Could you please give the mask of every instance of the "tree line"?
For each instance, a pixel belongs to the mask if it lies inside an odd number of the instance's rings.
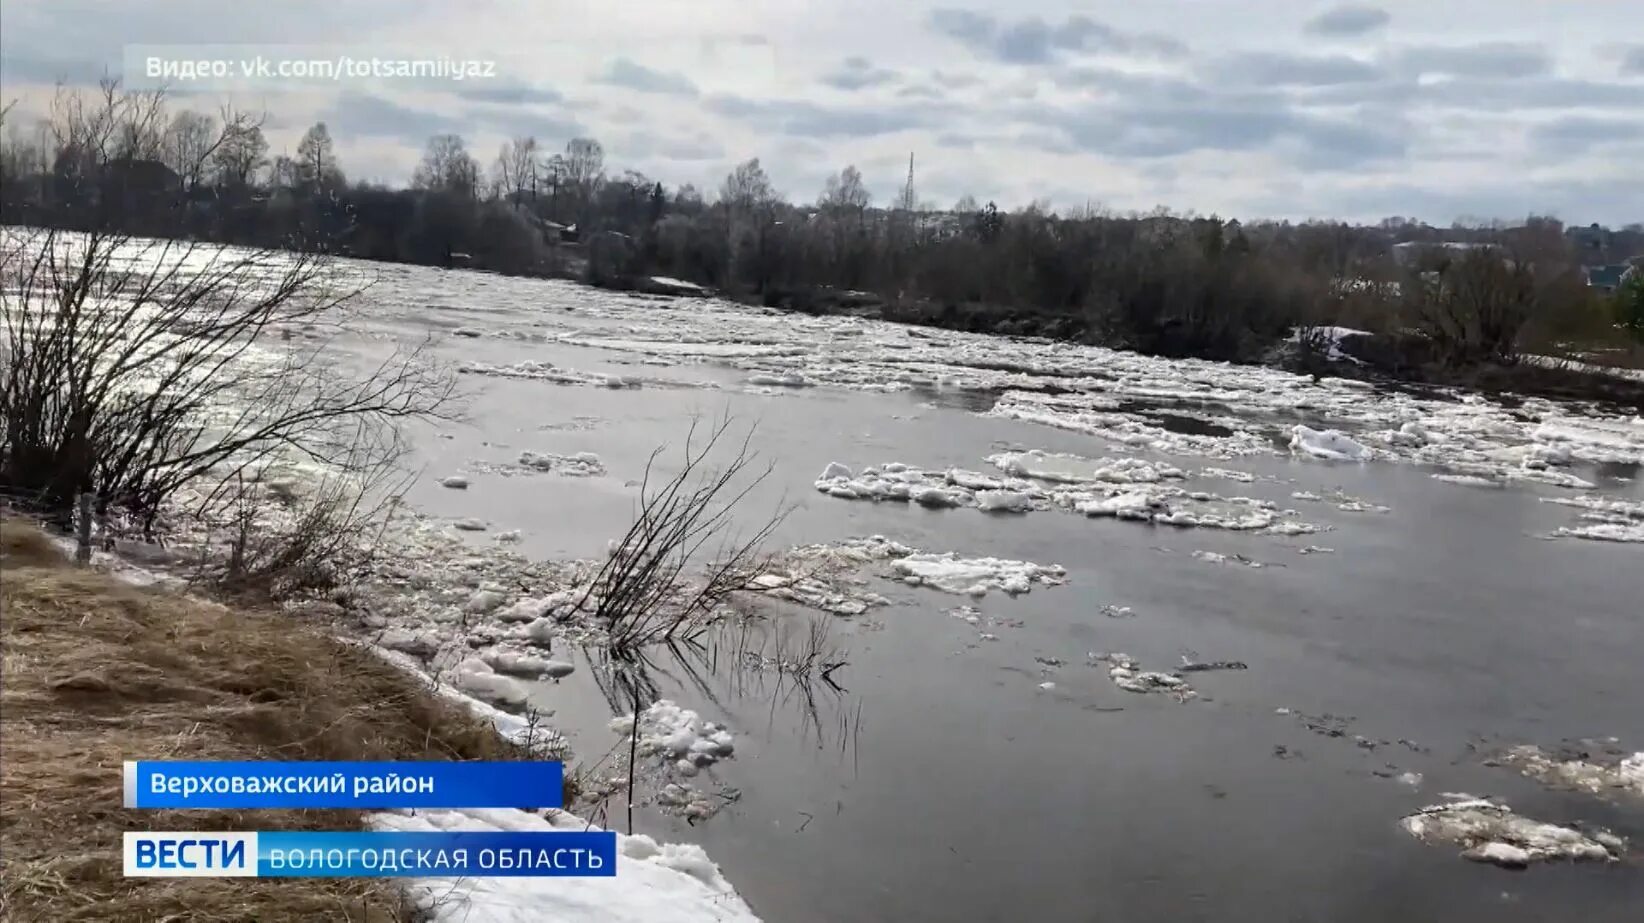
[[[644,288],[653,276],[676,277],[744,299],[800,311],[868,310],[886,318],[990,332],[1054,336],[1163,354],[1239,360],[1257,359],[1298,325],[1335,323],[1395,334],[1415,332],[1437,345],[1434,359],[1455,364],[1511,360],[1523,347],[1549,348],[1569,340],[1605,342],[1632,328],[1617,322],[1622,300],[1591,290],[1582,263],[1644,254],[1644,225],[1575,236],[1554,218],[1533,217],[1515,227],[1481,221],[1442,229],[1399,217],[1368,226],[1336,222],[1247,222],[1164,211],[1123,215],[1092,206],[1058,214],[1041,202],[1008,211],[966,196],[949,208],[922,205],[911,179],[890,204],[877,206],[860,171],[849,165],[828,178],[814,200],[796,203],[777,192],[757,157],[736,165],[716,190],[666,184],[634,170],[611,170],[598,140],[574,137],[557,150],[533,137],[515,137],[484,162],[454,133],[430,138],[408,189],[347,181],[326,123],[308,128],[293,154],[271,156],[261,117],[237,110],[171,112],[163,93],[127,91],[111,80],[94,91],[60,89],[38,126],[7,125],[0,151],[0,204],[7,222],[77,230],[117,225],[122,232],[328,252],[371,259],[574,277],[610,288]],[[1479,245],[1467,251],[1436,247],[1412,261],[1396,258],[1395,244],[1442,242]]]

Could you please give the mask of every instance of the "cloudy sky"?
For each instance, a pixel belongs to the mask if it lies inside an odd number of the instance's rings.
[[[580,133],[603,142],[609,167],[637,169],[666,183],[713,187],[733,163],[757,155],[780,190],[796,201],[813,199],[827,174],[848,163],[862,168],[879,202],[893,197],[915,152],[920,198],[945,207],[966,192],[1010,207],[1047,197],[1059,208],[1094,203],[1120,210],[1166,208],[1244,217],[1377,219],[1402,214],[1436,222],[1553,212],[1571,223],[1644,221],[1644,0],[1382,0],[1345,4],[1315,0],[1029,0],[983,5],[971,0],[351,0],[170,0],[6,0],[0,8],[0,100],[20,99],[13,123],[42,112],[53,82],[85,83],[122,70],[129,46],[262,45],[315,52],[439,55],[497,61],[496,79],[275,85],[180,92],[178,104],[211,110],[224,101],[266,110],[274,152],[290,151],[310,122],[327,121],[349,177],[404,182],[430,133],[459,132],[484,163],[510,135],[531,134],[553,149]]]

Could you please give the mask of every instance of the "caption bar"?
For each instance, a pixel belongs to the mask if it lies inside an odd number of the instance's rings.
[[[610,831],[500,832],[125,832],[123,846],[124,875],[131,877],[612,877],[616,875],[616,836]]]
[[[322,808],[528,808],[561,807],[563,799],[563,763],[553,761],[378,762],[127,761],[124,765],[124,805],[128,808],[216,808],[239,809]]]

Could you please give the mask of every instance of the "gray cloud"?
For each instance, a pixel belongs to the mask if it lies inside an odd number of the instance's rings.
[[[704,133],[688,138],[671,138],[647,132],[631,132],[615,148],[622,156],[642,160],[707,161],[719,160],[726,156],[725,149],[713,137]]]
[[[896,72],[875,66],[865,58],[858,56],[853,56],[845,59],[838,68],[822,77],[822,82],[837,89],[853,91],[893,82],[899,78]]]
[[[600,82],[641,92],[667,95],[696,96],[699,92],[695,84],[683,74],[664,72],[649,68],[624,57],[615,60],[599,79]]]
[[[906,99],[914,99],[937,100],[945,98],[943,91],[933,86],[921,84],[906,86],[898,89],[895,95],[899,98]]]
[[[1644,141],[1644,120],[1569,116],[1535,126],[1528,135],[1538,150],[1550,154],[1563,155],[1574,154],[1600,147]]]
[[[1621,74],[1628,75],[1644,76],[1644,45],[1638,45],[1628,49],[1621,62]]]
[[[422,108],[410,108],[379,96],[344,90],[331,105],[318,114],[316,121],[326,121],[335,134],[396,139],[419,145],[432,135],[447,133],[459,133],[469,126],[448,116]]]
[[[1546,75],[1552,71],[1552,58],[1544,46],[1532,44],[1493,42],[1468,45],[1446,46],[1421,46],[1404,48],[1395,54],[1396,65],[1404,72],[1413,76],[1426,74],[1459,77],[1504,78],[1522,78]]]
[[[1358,36],[1383,28],[1390,22],[1392,16],[1386,11],[1375,6],[1347,4],[1332,8],[1310,19],[1305,26],[1305,31],[1310,34],[1324,36]]]
[[[706,108],[719,114],[746,122],[760,128],[795,136],[819,138],[870,137],[933,125],[946,115],[946,107],[927,105],[915,107],[896,105],[881,107],[839,107],[822,105],[803,100],[755,100],[733,95],[717,95],[706,99]]]
[[[1385,77],[1382,69],[1366,61],[1342,55],[1324,56],[1257,52],[1228,56],[1213,63],[1207,71],[1218,82],[1263,86],[1321,86],[1371,82]]]
[[[457,85],[456,95],[470,101],[510,105],[533,104],[563,104],[564,96],[553,89],[514,82],[481,82],[463,81]]]
[[[1637,86],[1619,82],[1588,81],[1554,77],[1493,79],[1459,77],[1432,83],[1420,83],[1413,79],[1391,80],[1368,84],[1342,85],[1318,88],[1307,93],[1307,101],[1322,105],[1345,105],[1368,104],[1397,107],[1419,106],[1504,113],[1573,108],[1630,110],[1644,113],[1644,97]]]
[[[1174,57],[1186,52],[1185,44],[1168,36],[1144,34],[1129,35],[1080,15],[1071,16],[1059,24],[1048,23],[1039,17],[1030,16],[1014,21],[1002,21],[993,16],[960,9],[937,8],[928,15],[927,22],[931,29],[966,46],[979,53],[1006,63],[1030,65],[1048,63],[1062,54],[1089,54],[1103,52],[1131,52]]]
[[[1533,214],[1553,214],[1563,216],[1568,224],[1577,225],[1597,220],[1615,223],[1637,220],[1644,212],[1644,185],[1637,184],[1627,187],[1606,179],[1537,181],[1516,177],[1504,180],[1487,180],[1465,185],[1427,185],[1402,179],[1348,187],[1330,196],[1329,206],[1338,216],[1364,219],[1410,213],[1414,203],[1420,203],[1422,214],[1443,222],[1471,215],[1515,217]],[[1274,208],[1295,211],[1295,200],[1273,203]]]

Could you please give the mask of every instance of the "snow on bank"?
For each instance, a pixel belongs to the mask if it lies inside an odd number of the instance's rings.
[[[1448,843],[1460,847],[1462,858],[1512,868],[1523,868],[1533,863],[1556,861],[1617,861],[1626,853],[1626,841],[1606,830],[1596,829],[1586,831],[1533,820],[1514,813],[1507,806],[1487,800],[1462,796],[1460,800],[1425,807],[1401,819],[1400,824],[1411,835],[1426,843]]]
[[[757,918],[701,847],[687,844],[661,845],[648,836],[617,834],[617,865],[614,878],[422,878],[403,881],[412,900],[436,923],[536,923],[549,919],[558,923],[757,923]],[[373,814],[367,819],[372,829],[397,832],[502,831],[537,832],[599,830],[584,820],[556,809],[537,815],[523,810],[428,810]]]

